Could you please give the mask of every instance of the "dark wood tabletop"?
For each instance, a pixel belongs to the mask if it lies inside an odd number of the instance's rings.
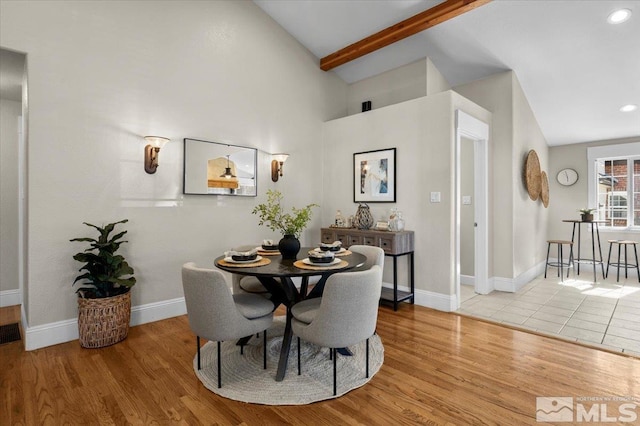
[[[308,257],[307,253],[315,247],[303,247],[298,254],[296,260],[291,260],[283,259],[281,255],[262,256],[272,261],[269,264],[255,267],[237,267],[220,264],[220,260],[224,259],[224,255],[215,259],[215,265],[220,269],[232,273],[249,276],[279,278],[282,277],[305,277],[323,275],[330,275],[334,273],[341,272],[362,266],[366,260],[365,256],[356,252],[345,256],[336,256],[336,258],[346,261],[347,265],[342,268],[330,269],[312,270],[299,268],[294,265],[294,261],[304,259]]]
[[[271,294],[271,300],[276,308],[281,304],[285,305],[287,309],[285,328],[276,377],[276,381],[282,381],[285,375],[288,359],[292,336],[291,323],[291,307],[307,297],[307,289],[309,276],[322,276],[314,289],[322,288],[326,280],[330,275],[341,272],[357,270],[364,265],[367,257],[359,253],[353,253],[335,257],[344,261],[348,264],[341,268],[315,269],[311,270],[299,268],[294,265],[294,261],[308,258],[308,253],[314,247],[302,247],[295,260],[283,259],[281,255],[263,256],[269,259],[270,263],[266,265],[251,267],[234,267],[219,263],[226,256],[219,256],[214,263],[217,268],[231,273],[257,277],[260,281]],[[294,285],[292,278],[301,277],[302,279],[300,290]],[[243,345],[249,337],[240,340],[238,344]]]

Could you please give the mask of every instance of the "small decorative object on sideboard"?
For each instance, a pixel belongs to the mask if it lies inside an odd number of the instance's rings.
[[[341,212],[341,210],[337,210],[334,223],[336,227],[344,227],[345,225],[344,217],[343,216]]]
[[[405,221],[402,216],[402,212],[397,210],[397,208],[392,208],[389,220],[389,229],[396,232],[404,230],[405,226]]]
[[[389,223],[386,221],[377,221],[374,228],[376,230],[384,231],[388,231],[389,229]]]
[[[593,213],[596,209],[592,208],[584,208],[579,210],[581,214],[581,220],[584,222],[592,222],[594,218]]]
[[[374,219],[370,211],[369,206],[365,203],[360,203],[357,210],[354,220],[353,226],[359,229],[366,230],[371,228],[374,223]]]

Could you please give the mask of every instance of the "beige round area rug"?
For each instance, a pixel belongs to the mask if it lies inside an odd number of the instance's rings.
[[[205,387],[217,394],[230,399],[251,403],[271,405],[300,405],[333,398],[340,396],[367,383],[379,371],[384,359],[384,348],[378,334],[370,338],[369,378],[365,378],[366,342],[362,342],[349,348],[354,356],[337,355],[337,395],[333,396],[333,361],[329,359],[329,349],[320,347],[301,340],[301,357],[302,375],[297,375],[297,344],[295,336],[292,340],[286,374],[284,380],[280,382],[274,381],[281,348],[284,329],[284,317],[276,317],[272,326],[267,332],[267,369],[263,370],[263,359],[262,334],[259,338],[254,336],[244,348],[244,354],[240,355],[240,348],[233,342],[223,342],[221,346],[222,374],[222,387],[217,389],[217,357],[216,342],[207,342],[201,349],[201,370],[197,370],[197,354],[193,362],[194,371]]]

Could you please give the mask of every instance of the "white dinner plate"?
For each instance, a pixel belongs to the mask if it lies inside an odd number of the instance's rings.
[[[308,258],[302,259],[302,261],[305,264],[310,265],[323,267],[336,265],[337,264],[341,262],[341,259],[335,259],[331,262],[327,263],[319,263],[313,262]]]
[[[343,247],[341,247],[340,250],[336,251],[333,251],[334,254],[338,254],[346,252],[346,249]],[[312,251],[318,252],[322,252],[323,251],[319,248],[316,248]]]
[[[254,263],[261,260],[262,258],[259,254],[255,259],[251,260],[240,261],[232,259],[232,257],[226,257],[225,256],[224,261],[231,263],[244,264],[250,263]]]

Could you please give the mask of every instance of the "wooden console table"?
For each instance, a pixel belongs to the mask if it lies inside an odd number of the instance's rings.
[[[413,304],[415,293],[414,266],[414,231],[403,231],[395,232],[391,231],[361,230],[353,228],[347,228],[331,227],[329,228],[321,228],[321,241],[324,243],[331,243],[338,240],[342,242],[343,246],[348,247],[352,245],[363,245],[374,246],[382,248],[386,256],[392,257],[393,261],[393,289],[382,288],[381,300],[393,303],[394,311],[396,311],[400,302],[408,300]],[[409,255],[410,264],[409,271],[409,292],[398,290],[397,257]]]

